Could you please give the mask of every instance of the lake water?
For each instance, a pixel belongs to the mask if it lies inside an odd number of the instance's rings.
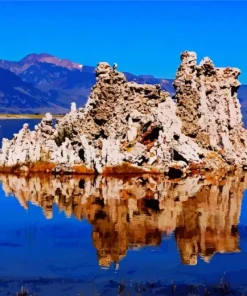
[[[35,175],[27,178],[0,174],[0,280],[0,287],[5,295],[15,295],[22,285],[36,295],[189,295],[205,295],[205,287],[218,287],[221,280],[224,285],[229,281],[230,289],[237,289],[234,295],[242,295],[242,291],[247,291],[247,202],[244,191],[247,187],[247,175],[241,172],[237,172],[212,185],[197,177],[184,180],[177,184],[169,182],[161,176],[136,176],[121,178],[106,177],[70,176],[57,177],[48,175]],[[40,120],[0,120],[0,136],[9,138],[22,127],[23,123],[28,122],[32,127]],[[219,290],[213,289],[210,295],[225,295]]]

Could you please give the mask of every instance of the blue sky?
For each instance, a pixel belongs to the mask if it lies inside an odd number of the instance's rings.
[[[158,77],[173,78],[180,61],[180,53],[184,50],[192,50],[197,52],[199,61],[203,56],[210,56],[217,66],[237,66],[243,71],[240,77],[241,83],[247,83],[247,44],[246,39],[247,19],[247,2],[225,1],[218,2],[210,1],[195,1],[191,2],[165,1],[152,2],[144,1],[110,1],[106,2],[100,1],[78,1],[72,2],[44,1],[8,2],[0,2],[0,59],[18,60],[29,53],[38,53],[45,52],[85,64],[94,66],[100,61],[117,62],[120,70],[127,71],[137,74],[150,74]]]

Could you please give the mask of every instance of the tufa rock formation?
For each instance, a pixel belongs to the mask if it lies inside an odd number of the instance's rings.
[[[243,128],[240,106],[237,95],[239,69],[226,68],[222,69],[216,68],[207,57],[197,67],[195,52],[184,52],[181,57],[182,63],[178,70],[174,84],[176,91],[175,97],[171,98],[170,94],[161,90],[160,85],[140,85],[134,82],[128,82],[123,74],[117,71],[117,65],[110,67],[108,63],[99,63],[96,72],[96,83],[92,90],[85,108],[76,109],[75,102],[71,106],[71,112],[58,121],[53,129],[52,124],[52,116],[48,113],[32,133],[27,125],[11,140],[3,139],[3,146],[0,155],[0,168],[2,172],[35,171],[42,171],[101,174],[122,173],[156,173],[165,172],[170,178],[178,178],[194,173],[203,174],[208,171],[221,172],[231,169],[236,166],[243,167],[247,166],[246,132]]]
[[[182,119],[182,132],[193,139],[200,147],[208,150],[220,152],[221,155],[227,163],[241,165],[246,163],[246,146],[247,142],[246,133],[242,123],[242,116],[240,108],[240,104],[237,97],[237,90],[240,85],[238,78],[241,70],[234,68],[215,68],[212,62],[209,58],[204,58],[198,66],[196,64],[196,54],[185,52],[182,55],[182,63],[177,72],[176,79],[174,84],[176,91],[175,97],[177,101],[177,115]]]
[[[168,182],[163,175],[144,175],[135,177],[115,178],[108,176],[84,176],[83,178],[67,176],[57,177],[49,174],[36,176],[34,175],[28,178],[4,174],[0,175],[3,189],[6,195],[14,195],[26,210],[29,202],[43,208],[44,214],[48,219],[52,218],[53,204],[56,204],[60,211],[64,211],[67,217],[73,216],[80,220],[85,218],[93,226],[92,239],[98,255],[99,264],[104,267],[108,267],[113,263],[117,266],[120,260],[125,257],[128,249],[151,245],[156,246],[160,244],[163,236],[171,235],[174,231],[182,263],[192,265],[197,264],[198,255],[208,262],[215,253],[224,253],[239,252],[239,241],[238,226],[241,208],[243,193],[247,185],[247,175],[240,170],[225,176],[212,183],[199,177],[187,178],[176,183]]]

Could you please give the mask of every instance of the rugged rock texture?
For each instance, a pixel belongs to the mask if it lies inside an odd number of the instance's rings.
[[[247,135],[242,122],[242,116],[240,108],[240,104],[237,97],[237,91],[240,84],[237,78],[240,74],[240,70],[235,68],[215,68],[212,62],[209,58],[204,58],[197,67],[195,53],[184,52],[181,57],[182,63],[178,70],[174,84],[176,91],[175,97],[177,101],[177,115],[182,119],[182,132],[186,135],[193,138],[200,147],[220,152],[224,159],[230,164],[239,164],[246,163],[246,153]]]
[[[51,115],[47,114],[35,131],[30,132],[26,125],[11,141],[5,140],[0,157],[1,171],[16,171],[26,169],[37,171],[47,170],[57,172],[94,173],[139,173],[150,172],[155,173],[164,172],[172,178],[179,178],[188,174],[206,170],[223,171],[233,167],[246,165],[246,132],[243,128],[239,102],[236,95],[236,91],[239,84],[237,78],[240,70],[232,69],[216,69],[208,58],[204,59],[198,67],[196,63],[196,57],[194,53],[184,52],[181,57],[182,63],[178,70],[175,85],[177,91],[175,97],[177,103],[158,85],[140,85],[134,82],[128,82],[123,74],[117,71],[117,64],[112,68],[108,63],[99,63],[96,72],[96,84],[92,89],[87,103],[84,109],[77,109],[73,102],[71,106],[71,112],[62,118],[53,128],[51,124]]]
[[[48,113],[42,120],[40,124],[36,126],[34,131],[30,131],[28,128],[28,124],[24,124],[22,129],[20,130],[18,134],[14,134],[14,138],[10,141],[6,139],[3,139],[2,148],[2,156],[5,162],[6,169],[18,167],[25,171],[30,169],[30,166],[36,165],[40,162],[47,162],[47,159],[52,155],[48,154],[53,150],[55,151],[56,147],[55,143],[53,139],[54,130],[52,126],[52,116]],[[24,165],[25,163],[28,167]],[[22,161],[25,160],[25,162]]]
[[[138,177],[118,178],[98,176],[97,178],[86,176],[82,178],[67,176],[58,177],[50,175],[41,175],[28,178],[4,174],[0,175],[3,189],[6,195],[14,195],[25,209],[28,209],[28,202],[42,207],[45,215],[48,219],[52,218],[53,203],[57,205],[60,210],[64,211],[67,217],[73,216],[79,219],[87,219],[93,226],[92,239],[98,255],[99,264],[107,268],[112,262],[117,266],[119,262],[126,254],[129,248],[137,248],[147,245],[160,245],[163,235],[169,235],[174,232],[182,262],[186,264],[197,264],[198,255],[208,262],[216,252],[239,252],[239,242],[238,227],[243,193],[247,185],[247,175],[240,170],[219,179],[213,183],[206,180],[202,181],[200,177],[188,178],[177,183],[168,182],[163,175],[143,175]]]

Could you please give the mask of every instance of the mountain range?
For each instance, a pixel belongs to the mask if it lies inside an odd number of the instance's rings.
[[[48,111],[55,114],[67,112],[70,107],[71,102],[76,102],[77,106],[83,106],[86,102],[92,86],[96,83],[95,74],[95,67],[79,64],[65,59],[61,59],[49,54],[44,53],[40,54],[30,54],[19,61],[14,61],[0,60],[0,113],[43,113]],[[160,84],[162,89],[174,94],[173,79],[159,78],[149,75],[135,75],[131,73],[125,72],[124,73],[128,81],[134,81],[138,83],[155,84]],[[243,114],[247,114],[247,85],[242,85],[238,91],[239,98],[242,108]]]

